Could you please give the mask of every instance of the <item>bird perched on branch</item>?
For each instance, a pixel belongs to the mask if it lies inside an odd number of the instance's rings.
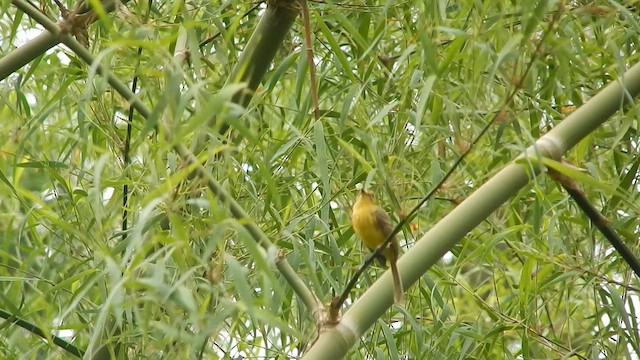
[[[361,239],[370,251],[375,251],[377,247],[381,246],[391,233],[393,229],[390,217],[381,206],[376,203],[373,193],[362,189],[358,194],[352,209],[352,214],[351,221],[355,232]],[[400,304],[403,300],[403,289],[396,264],[399,254],[399,248],[395,236],[376,258],[382,266],[390,266],[392,271],[394,286],[394,301]]]

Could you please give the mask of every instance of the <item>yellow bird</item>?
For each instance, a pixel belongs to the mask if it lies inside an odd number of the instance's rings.
[[[353,206],[351,221],[356,234],[360,237],[369,250],[373,251],[384,242],[393,229],[390,217],[383,208],[377,205],[373,193],[363,189],[359,193]],[[390,265],[392,271],[394,286],[394,301],[400,304],[403,300],[403,289],[396,264],[399,254],[399,250],[395,235],[393,239],[389,244],[376,259],[384,266]]]

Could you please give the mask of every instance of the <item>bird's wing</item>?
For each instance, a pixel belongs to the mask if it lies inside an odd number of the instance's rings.
[[[379,225],[382,231],[385,235],[385,239],[393,230],[393,226],[390,218],[388,214],[380,207],[376,210],[375,215],[376,223]],[[394,234],[393,240],[389,243],[388,248],[391,253],[391,257],[395,259],[399,256],[399,251],[397,243]]]
[[[386,237],[387,236],[393,231],[393,227],[389,216],[380,206],[375,212],[375,218],[376,222]]]

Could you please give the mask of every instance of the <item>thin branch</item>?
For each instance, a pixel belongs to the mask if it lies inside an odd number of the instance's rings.
[[[35,38],[24,45],[14,50],[0,58],[0,81],[12,74],[51,48],[59,44],[60,40],[59,35],[60,29],[53,31],[44,31]],[[29,5],[33,10],[25,11],[17,2],[12,0],[12,3],[26,13],[37,22],[42,24],[42,20],[47,21],[53,21],[40,11],[36,7],[24,0],[24,4]],[[104,0],[102,5],[105,11],[109,12],[114,10],[119,5],[124,5],[131,0]],[[75,8],[74,12],[82,16],[87,15],[92,11],[87,1],[81,1]],[[97,17],[87,16],[91,22],[97,20]]]
[[[61,338],[57,336],[45,333],[41,328],[25,320],[18,317],[14,314],[10,313],[6,310],[0,309],[0,318],[6,319],[5,323],[14,324],[24,329],[33,334],[45,339],[52,339],[53,343],[62,349],[79,358],[84,358],[84,351]]]
[[[130,165],[130,152],[132,128],[133,128],[134,107],[130,104],[125,138],[122,152],[123,160],[123,167],[125,170],[125,177],[127,176],[126,171]],[[129,186],[128,181],[125,181],[123,188],[123,213],[121,230],[122,228],[122,240],[125,240],[127,236],[128,224],[128,208]],[[135,94],[137,90],[139,77],[136,72],[131,87],[131,92]],[[137,55],[136,70],[138,69],[140,62],[140,58],[142,51],[142,47],[138,47]]]
[[[123,150],[123,168],[126,169],[130,166],[130,155],[131,137],[133,126],[134,107],[130,105],[129,110],[126,132]],[[129,186],[128,181],[125,181],[123,188],[123,205],[122,230],[122,240],[125,240],[127,236],[128,222],[128,208]],[[135,94],[138,87],[139,76],[138,75],[142,50],[142,46],[139,46],[137,52],[134,74],[135,74],[131,87],[131,92]],[[149,20],[151,8],[152,8],[153,0],[148,0],[147,9],[146,13],[143,19],[143,23],[146,24]]]
[[[309,10],[307,4],[307,0],[299,0],[304,24],[305,44],[307,57],[307,61],[309,65],[310,81],[310,88],[313,107],[314,118],[318,121],[320,117],[319,110],[319,104],[317,92],[316,75],[316,70],[314,61],[312,41],[311,40],[311,32],[309,16]]]
[[[550,167],[548,167],[550,177],[561,185],[571,197],[603,235],[620,254],[624,260],[628,264],[638,277],[640,277],[640,261],[626,245],[611,226],[605,216],[593,206],[580,188],[575,180]]]

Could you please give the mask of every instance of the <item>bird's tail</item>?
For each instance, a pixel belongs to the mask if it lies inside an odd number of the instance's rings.
[[[404,303],[403,302],[403,298],[404,292],[402,282],[400,278],[395,259],[393,260],[395,261],[390,261],[390,265],[392,273],[394,286],[394,302],[398,304]]]

